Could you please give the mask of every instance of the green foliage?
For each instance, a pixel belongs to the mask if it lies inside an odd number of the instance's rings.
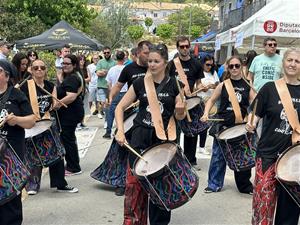
[[[148,27],[148,30],[151,25],[152,27],[153,22],[152,18],[148,17],[146,17],[144,23],[145,21],[145,26]]]
[[[144,28],[140,25],[131,25],[127,27],[127,32],[130,38],[135,42],[143,36],[144,32]]]
[[[172,38],[172,36],[174,32],[174,26],[171,24],[160,24],[162,25],[158,25],[157,28],[156,32],[158,36],[159,36],[163,39],[168,39]]]
[[[193,39],[198,37],[202,34],[200,33],[203,33],[203,29],[200,27],[202,26],[194,25],[192,26],[191,27],[191,33],[190,31],[191,36]]]
[[[47,72],[48,80],[54,81],[55,79],[56,81],[56,72],[55,63],[56,57],[53,52],[44,51],[40,51],[38,55],[39,55],[39,59],[43,60],[45,63],[47,67]]]
[[[180,35],[189,35],[189,30],[191,24],[191,26],[195,25],[201,27],[201,31],[207,29],[210,23],[210,19],[207,14],[207,12],[199,7],[185,7],[185,8],[177,13],[172,14],[168,17],[168,21],[169,23],[174,25],[177,29],[177,33]]]

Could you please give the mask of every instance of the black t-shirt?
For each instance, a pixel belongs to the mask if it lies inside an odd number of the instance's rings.
[[[41,117],[42,118],[47,111],[49,111],[53,102],[52,96],[43,91],[39,86],[35,85],[36,87],[37,97],[40,115]],[[54,84],[49,81],[45,80],[44,81],[44,87],[42,87],[50,93],[52,93],[54,88]],[[21,85],[21,90],[25,93],[29,100],[30,100],[30,98],[28,88],[28,83],[26,82],[22,87]]]
[[[179,92],[177,87],[176,82],[174,77],[169,77],[166,84],[163,86],[162,90],[158,94],[158,98],[160,109],[161,114],[165,129],[167,128],[170,117],[174,114],[175,104],[175,99]],[[134,121],[134,125],[146,127],[150,128],[154,128],[149,107],[148,99],[147,98],[145,89],[144,80],[143,78],[139,78],[133,82],[133,87],[136,94],[137,98],[140,102],[139,107],[139,111]],[[160,85],[154,82],[155,88],[156,88]]]
[[[186,74],[189,85],[191,92],[193,91],[194,87],[195,84],[198,79],[200,79],[204,78],[204,76],[202,68],[200,62],[193,58],[188,59],[190,60],[184,61],[180,59],[181,64],[185,73]],[[177,76],[178,74],[178,73],[173,60],[169,62],[169,66],[170,70],[169,72],[170,76]]]
[[[10,113],[14,113],[14,115],[19,116],[27,116],[33,114],[33,112],[30,104],[27,98],[24,93],[17,89],[13,88],[8,99],[5,104],[4,109],[2,109],[1,114],[2,115],[3,114],[5,109],[6,109],[8,114]],[[9,126],[6,122],[5,125],[1,128],[0,129],[0,135],[7,138],[8,141],[20,158],[23,159],[24,152],[25,148],[25,133],[24,128],[21,127],[17,125],[15,126]],[[3,97],[4,93],[0,95],[0,98]]]
[[[224,82],[223,84],[220,99],[220,106],[218,112],[218,114],[220,118],[224,118],[224,123],[222,123],[226,126],[233,126],[235,123],[235,117],[234,113],[233,108],[230,101],[229,100],[229,96],[226,89]],[[231,79],[232,84],[240,107],[242,116],[243,118],[245,117],[247,113],[247,109],[249,106],[249,98],[250,88],[248,84],[242,79],[238,80],[235,80]]]
[[[257,151],[257,156],[262,157],[273,159],[277,158],[278,153],[282,153],[286,149],[292,145],[291,139],[292,129],[288,121],[285,111],[283,107],[276,88],[274,82],[268,82],[262,87],[256,97],[257,101],[257,106],[256,113],[259,117],[263,118],[262,134],[259,140]],[[298,119],[300,119],[300,85],[293,85],[287,84],[288,89],[292,98],[293,104],[296,111],[298,115]],[[254,100],[250,108],[253,108]]]
[[[139,65],[135,62],[133,62],[124,67],[119,77],[118,82],[126,84],[125,83],[129,84],[128,85],[128,89],[130,87],[134,80],[140,77],[144,77],[147,71],[147,67],[144,67]]]
[[[82,99],[79,95],[73,102],[69,104],[67,108],[66,108],[62,106],[58,111],[59,118],[62,125],[69,126],[75,126],[83,119],[84,115],[84,111]],[[65,77],[63,81],[57,88],[57,93],[58,99],[62,99],[66,96],[66,92],[77,93],[79,88],[81,87],[81,81],[77,74],[70,74]]]

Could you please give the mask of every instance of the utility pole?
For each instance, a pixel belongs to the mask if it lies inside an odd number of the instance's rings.
[[[192,8],[189,4],[189,40],[191,40],[191,32],[192,18]]]

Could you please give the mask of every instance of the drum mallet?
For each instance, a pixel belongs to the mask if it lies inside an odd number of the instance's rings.
[[[182,90],[180,86],[179,82],[177,78],[175,78],[176,82],[179,92],[182,102],[184,102],[184,96],[182,92]],[[186,115],[188,122],[192,122],[190,115],[186,106],[185,109]]]
[[[224,121],[224,119],[216,118],[208,118],[207,121],[214,121],[219,122]]]
[[[26,81],[31,78],[31,75],[27,76],[20,84],[18,82],[14,87],[14,88],[18,88],[18,89],[25,84]]]
[[[254,105],[251,117],[250,122],[251,125],[253,125],[253,122],[257,107],[258,100],[256,98]]]
[[[131,108],[139,106],[139,100],[137,100],[137,101],[128,106],[125,110],[125,111]]]
[[[257,94],[257,91],[255,89],[248,81],[243,75],[242,78],[251,89],[254,89],[252,90],[256,93],[254,94]]]
[[[142,156],[135,150],[127,143],[124,143],[124,146],[127,148],[138,157],[144,161],[146,163],[147,163],[149,162],[142,157],[144,156]]]
[[[61,106],[65,106],[63,107],[68,108],[68,106],[62,102],[62,101],[57,98],[52,94],[40,86],[39,86],[43,91],[49,95],[53,96],[51,97],[53,98],[61,104],[63,105]]]

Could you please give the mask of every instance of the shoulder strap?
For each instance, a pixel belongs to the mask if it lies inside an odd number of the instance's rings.
[[[81,84],[81,85],[77,92],[77,96],[79,96],[83,90],[84,86],[84,83],[83,78],[79,72],[76,72],[76,74],[80,80]]]
[[[243,120],[240,107],[236,96],[235,93],[232,83],[230,79],[228,79],[224,81],[224,83],[225,87],[229,96],[229,99],[232,105],[235,116],[235,123],[242,123],[243,121]]]
[[[182,82],[184,83],[184,89],[185,93],[187,96],[191,96],[191,91],[189,87],[189,84],[187,80],[187,77],[184,71],[180,61],[179,57],[177,57],[173,60],[174,62],[174,64],[176,68],[181,81]]]
[[[39,107],[37,97],[37,95],[35,83],[33,79],[29,80],[27,80],[29,96],[30,100],[30,103],[34,114],[37,118],[39,121],[41,118],[39,111]]]

